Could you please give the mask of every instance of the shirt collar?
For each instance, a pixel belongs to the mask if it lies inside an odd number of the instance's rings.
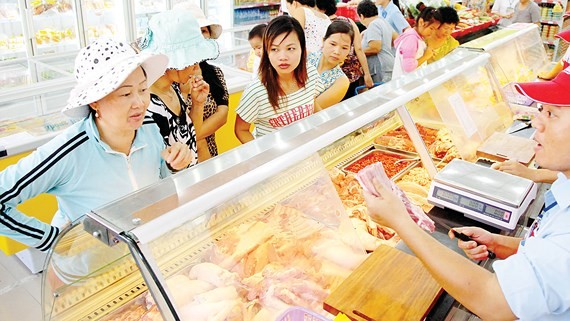
[[[551,187],[551,191],[556,201],[561,208],[566,208],[570,206],[570,180],[562,173],[557,173],[558,179],[553,183]]]
[[[110,146],[100,139],[100,134],[97,127],[95,123],[94,117],[90,114],[85,118],[86,124],[86,128],[89,130],[88,135],[93,137],[98,144],[108,153],[118,153],[113,150]],[[143,139],[139,133],[140,127],[135,133],[135,138],[131,147],[130,155],[135,151],[140,149],[146,146],[146,143]]]

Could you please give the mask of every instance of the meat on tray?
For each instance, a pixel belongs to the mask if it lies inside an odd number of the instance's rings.
[[[374,143],[381,145],[407,151],[415,151],[413,144],[407,132],[403,126],[399,127],[382,135],[376,138]],[[427,127],[420,124],[415,124],[420,134],[425,143],[428,147],[435,142],[438,131],[439,130]]]
[[[409,165],[409,162],[405,161],[404,162],[396,163],[399,160],[405,158],[402,156],[394,154],[390,154],[379,151],[372,151],[363,157],[355,161],[343,169],[355,173],[357,173],[369,165],[379,162],[383,164],[389,179],[404,169]]]
[[[391,189],[403,202],[408,213],[417,224],[422,228],[428,231],[433,232],[435,228],[434,222],[425,214],[421,208],[413,204],[402,190],[393,182],[387,176],[382,163],[375,163],[358,172],[356,177],[364,190],[375,196],[379,196],[373,185],[373,179],[375,179],[387,188]]]

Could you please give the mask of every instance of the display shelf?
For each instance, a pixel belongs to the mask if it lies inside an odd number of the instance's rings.
[[[560,21],[545,20],[541,20],[540,23],[543,24],[554,25],[558,26],[560,25]]]
[[[234,6],[235,11],[236,10],[239,9],[254,8],[261,7],[280,6],[280,3],[278,2],[270,2],[268,3],[247,3]]]
[[[546,1],[534,0],[539,5],[540,9],[541,21],[540,19],[541,36],[547,48],[550,59],[554,61],[558,59],[558,52],[559,42],[555,39],[555,35],[561,31],[564,27],[565,14],[563,14],[567,9],[567,0],[548,0]]]

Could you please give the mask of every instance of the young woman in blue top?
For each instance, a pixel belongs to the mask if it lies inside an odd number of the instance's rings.
[[[471,260],[482,260],[488,258],[488,250],[493,251],[500,260],[493,263],[494,274],[445,247],[434,238],[420,230],[407,213],[403,205],[396,196],[378,183],[375,187],[382,199],[365,193],[365,197],[371,217],[383,225],[392,227],[413,251],[443,288],[458,301],[484,320],[570,320],[570,145],[567,134],[570,130],[570,70],[566,69],[552,81],[515,84],[520,93],[541,104],[540,113],[532,122],[536,132],[534,138],[537,143],[535,160],[541,167],[558,172],[558,178],[545,195],[545,211],[539,215],[524,239],[490,233],[478,227],[455,228],[475,241],[457,242]],[[451,230],[448,235],[453,238]]]
[[[149,85],[164,73],[168,59],[162,55],[138,55],[128,44],[108,39],[99,39],[79,51],[75,64],[75,76],[78,83],[72,91],[63,113],[80,120],[31,154],[0,173],[0,234],[44,251],[51,247],[61,227],[80,218],[88,211],[155,182],[169,174],[169,168],[179,170],[189,165],[191,156],[189,148],[184,144],[176,143],[166,148],[156,125],[143,125],[144,116],[150,100]],[[54,194],[58,202],[58,211],[50,225],[21,213],[15,206],[42,193]]]
[[[345,60],[350,51],[354,38],[354,32],[351,25],[347,22],[338,20],[331,23],[328,28],[324,37],[321,51],[310,53],[307,58],[308,64],[313,65],[317,70],[320,76],[326,91],[320,95],[321,103],[320,107],[325,108],[329,107],[341,101],[345,95],[350,83],[349,79],[344,73],[340,66]]]

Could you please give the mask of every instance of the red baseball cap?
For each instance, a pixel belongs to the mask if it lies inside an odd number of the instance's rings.
[[[539,103],[558,106],[570,106],[570,67],[560,72],[557,77],[550,81],[518,83],[516,83],[515,87],[519,93]]]
[[[562,39],[567,42],[570,42],[570,29],[563,31],[554,36]]]

